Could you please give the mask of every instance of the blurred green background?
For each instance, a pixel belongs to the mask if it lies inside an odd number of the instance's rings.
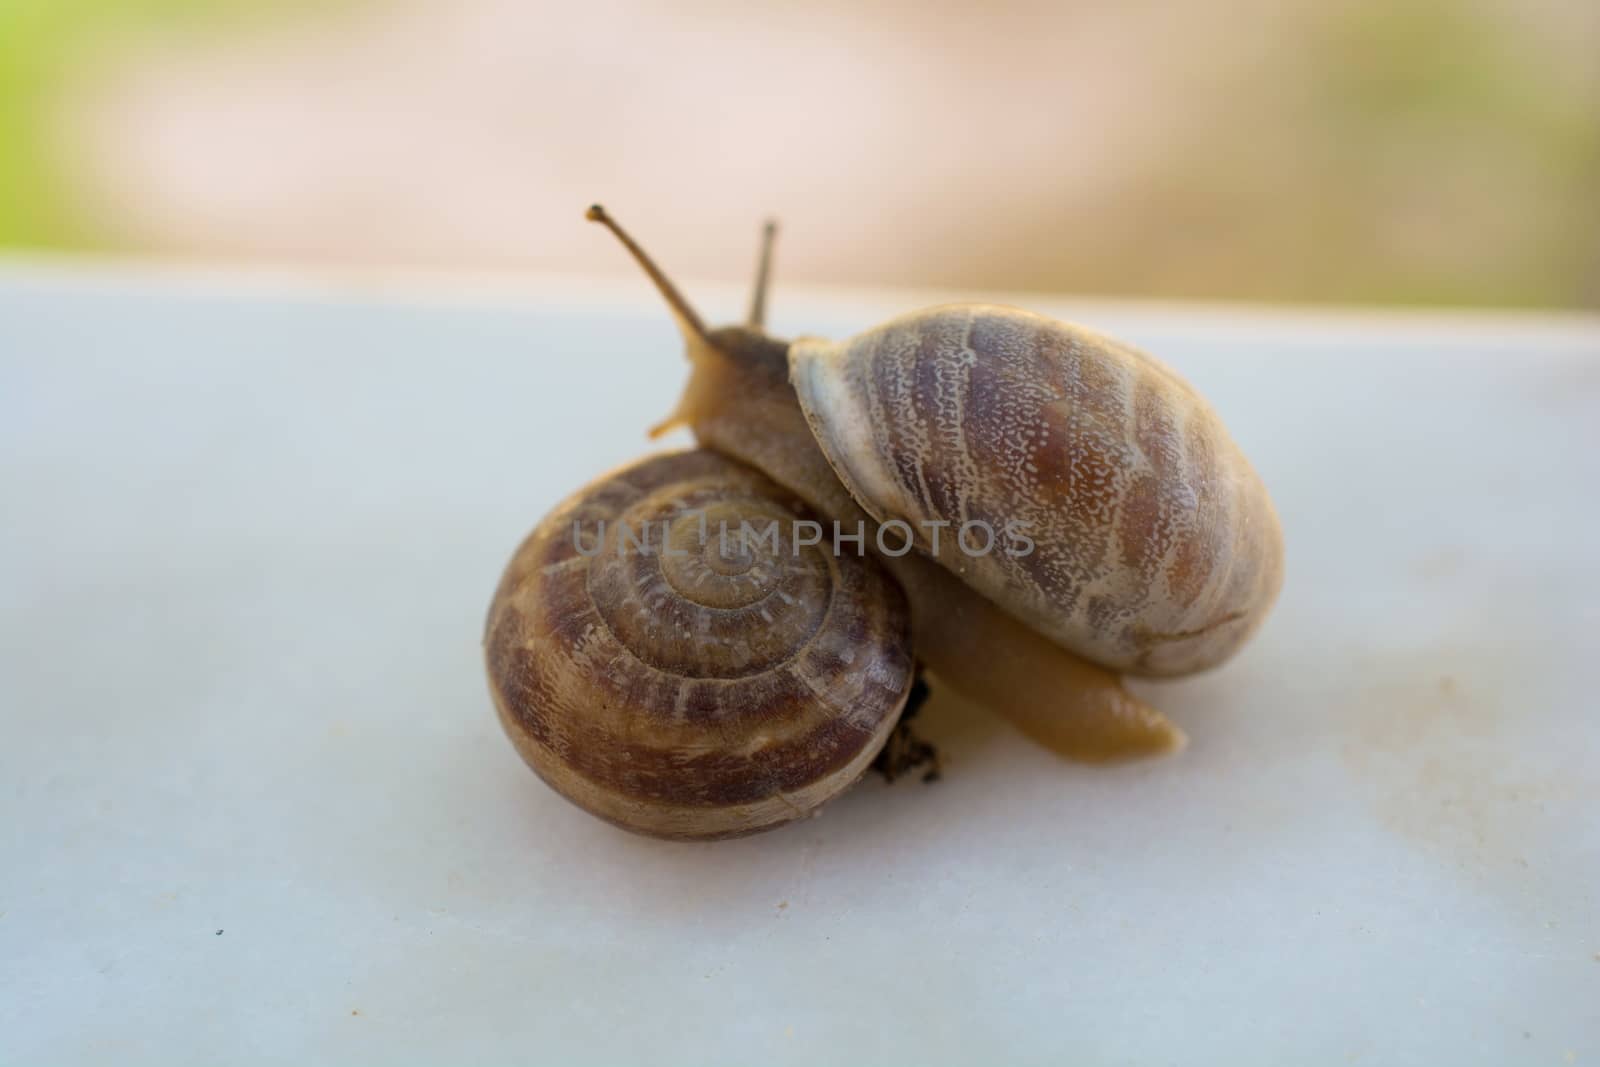
[[[86,75],[103,52],[152,33],[205,28],[248,33],[250,16],[275,16],[286,7],[253,0],[0,0],[0,180],[0,246],[52,248],[95,247],[114,243],[114,231],[94,224],[85,205],[72,195],[70,164],[63,156],[53,124],[61,119],[57,106],[59,94]]]
[[[685,276],[743,278],[759,216],[774,211],[786,221],[781,277],[820,283],[1046,290],[1179,298],[1576,308],[1600,306],[1600,5],[1591,0],[1396,0],[946,6],[609,2],[577,6],[505,0],[0,0],[0,248],[317,266],[621,272],[629,266],[578,221],[584,204],[602,198]]]

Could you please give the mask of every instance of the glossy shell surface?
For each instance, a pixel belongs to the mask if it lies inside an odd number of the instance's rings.
[[[485,642],[489,678],[502,723],[524,759],[545,781],[582,808],[633,831],[667,837],[710,838],[754,833],[811,813],[856,780],[881,748],[905,702],[914,672],[905,594],[873,558],[832,553],[830,542],[793,548],[813,531],[795,526],[815,519],[798,499],[752,469],[705,450],[653,457],[600,479],[559,506],[525,541],[509,564],[490,609]]]
[[[1105,666],[1131,673],[1173,676],[1215,666],[1236,651],[1263,620],[1282,582],[1282,542],[1278,519],[1263,484],[1209,405],[1171,369],[1143,352],[1097,333],[1013,308],[969,303],[933,308],[899,318],[839,344],[804,338],[790,348],[791,378],[815,437],[851,494],[879,521],[905,521],[920,548],[1009,612],[1069,649]]]

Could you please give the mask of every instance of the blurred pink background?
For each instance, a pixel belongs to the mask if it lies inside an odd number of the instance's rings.
[[[621,273],[633,268],[580,218],[589,201],[603,201],[680,275],[743,280],[764,214],[784,220],[780,280],[1290,301],[1597,307],[1600,303],[1600,5],[1591,0],[1122,3],[945,5],[497,0],[367,0],[330,4],[187,0],[61,0],[62,10],[12,36],[11,76],[29,89],[12,97],[10,125],[27,134],[0,164],[14,170],[0,244],[257,262]]]

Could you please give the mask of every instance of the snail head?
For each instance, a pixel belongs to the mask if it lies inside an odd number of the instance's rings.
[[[761,413],[771,414],[773,408],[800,414],[789,379],[787,356],[789,342],[773,338],[765,332],[765,314],[777,224],[771,219],[764,224],[758,265],[749,312],[744,323],[711,329],[672,281],[632,237],[598,204],[589,207],[585,217],[610,229],[648,275],[667,304],[684,339],[691,373],[681,400],[669,416],[649,431],[656,438],[679,426],[689,426],[702,440],[734,425],[736,434],[760,432],[756,422]]]

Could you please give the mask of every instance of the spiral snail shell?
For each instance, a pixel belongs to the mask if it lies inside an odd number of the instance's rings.
[[[1215,665],[1236,651],[1263,620],[1281,581],[1281,542],[1276,515],[1263,485],[1208,403],[1169,368],[1140,350],[1094,332],[1015,308],[980,303],[932,307],[894,319],[838,344],[815,338],[797,338],[788,353],[794,389],[818,444],[854,499],[877,519],[909,523],[922,550],[1032,627],[1066,647],[1108,667],[1142,675],[1180,675]],[[1028,538],[1028,551],[972,553],[961,539],[967,527],[988,531],[1015,528]]]
[[[796,535],[796,524],[815,519],[804,503],[757,471],[713,452],[698,450],[650,458],[596,480],[555,509],[518,548],[492,600],[484,645],[491,688],[503,727],[526,762],[556,790],[589,812],[632,831],[672,838],[721,838],[757,832],[812,813],[855,781],[882,748],[905,703],[914,676],[909,617],[904,593],[873,557],[833,553]]]

